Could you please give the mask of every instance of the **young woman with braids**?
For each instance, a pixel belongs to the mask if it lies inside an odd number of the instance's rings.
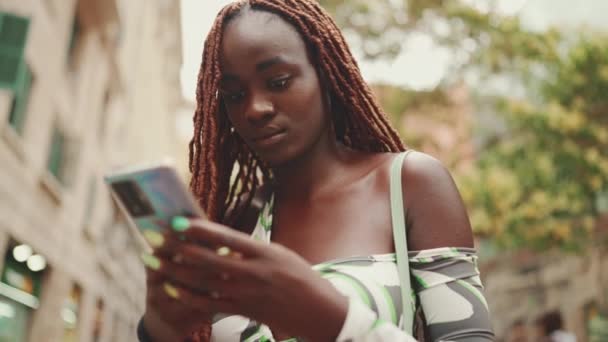
[[[469,221],[458,192],[448,172],[436,159],[414,151],[401,163],[405,149],[359,72],[357,65],[335,23],[314,0],[250,0],[231,3],[220,12],[206,40],[198,82],[194,137],[190,145],[191,188],[209,219],[174,218],[170,234],[148,238],[156,253],[143,257],[148,269],[147,309],[137,331],[141,341],[277,341],[287,339],[313,341],[413,341],[411,324],[402,318],[412,316],[413,307],[402,303],[396,260],[391,216],[405,212],[413,295],[425,319],[424,339],[430,341],[493,341],[488,310],[481,289]],[[396,189],[390,177],[392,164],[402,185]],[[404,201],[391,211],[393,193]]]

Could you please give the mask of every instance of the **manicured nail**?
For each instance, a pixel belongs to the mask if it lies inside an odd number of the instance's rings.
[[[146,230],[143,234],[145,239],[149,243],[151,247],[155,248],[159,248],[160,247],[164,244],[165,240],[165,239],[162,234],[159,233],[155,231],[150,230]]]
[[[179,290],[175,287],[172,285],[168,283],[164,283],[163,286],[165,292],[170,298],[177,299],[179,298]]]
[[[180,216],[175,216],[172,220],[171,224],[173,229],[174,230],[178,232],[182,232],[186,230],[190,227],[190,223],[188,219],[184,217]]]
[[[141,258],[144,264],[145,265],[149,268],[153,270],[157,270],[160,269],[161,263],[159,259],[152,255],[145,253],[141,254]]]
[[[226,246],[224,246],[217,249],[216,252],[219,256],[227,256],[231,254],[231,252],[232,252],[230,248]]]

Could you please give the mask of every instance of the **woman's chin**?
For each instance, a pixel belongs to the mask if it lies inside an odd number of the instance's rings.
[[[257,157],[271,168],[278,168],[284,166],[296,158],[297,154],[293,153],[289,148],[282,149],[273,151],[260,151],[256,152]]]

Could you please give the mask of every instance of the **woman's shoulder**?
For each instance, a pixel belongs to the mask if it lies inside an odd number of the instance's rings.
[[[380,164],[386,172],[387,176],[391,166],[398,156],[402,154],[407,154],[402,163],[401,168],[402,183],[405,189],[407,184],[408,193],[415,190],[413,186],[417,184],[416,188],[423,188],[429,183],[444,182],[452,178],[448,170],[442,162],[429,154],[413,150],[409,150],[404,152],[389,152],[376,154],[373,158],[381,160]]]
[[[401,167],[402,189],[408,229],[409,240],[415,249],[426,249],[442,247],[473,247],[471,228],[466,209],[456,185],[447,167],[440,160],[421,152],[413,151],[408,154]]]
[[[451,179],[450,173],[447,167],[438,159],[428,154],[421,152],[412,150],[412,151],[408,153],[402,165],[402,180],[411,183],[429,183],[444,182]]]

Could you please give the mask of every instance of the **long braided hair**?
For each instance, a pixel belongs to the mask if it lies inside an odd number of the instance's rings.
[[[196,90],[196,109],[194,115],[194,135],[189,146],[189,166],[192,176],[190,185],[201,206],[212,220],[230,223],[226,211],[232,210],[231,218],[237,218],[250,204],[256,190],[270,178],[271,172],[264,162],[258,159],[233,129],[226,114],[218,89],[221,76],[220,49],[224,29],[229,21],[249,10],[260,10],[276,14],[296,28],[306,45],[318,74],[326,81],[325,90],[329,93],[336,136],[345,145],[357,150],[373,152],[397,152],[405,149],[398,135],[379,106],[370,89],[362,77],[357,64],[336,24],[326,11],[315,0],[242,0],[228,5],[220,11],[206,40]]]

